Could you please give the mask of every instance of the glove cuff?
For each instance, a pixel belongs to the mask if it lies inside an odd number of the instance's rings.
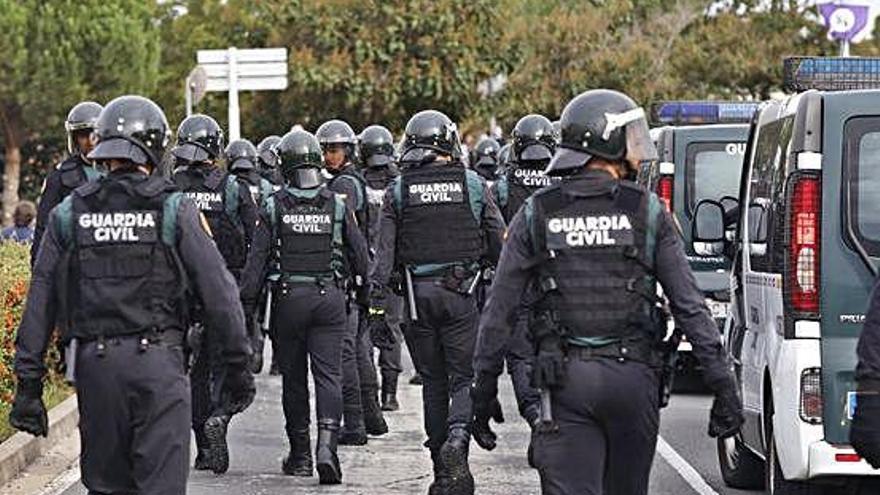
[[[17,394],[23,396],[27,397],[42,398],[43,384],[41,379],[31,378],[19,378],[17,386]]]

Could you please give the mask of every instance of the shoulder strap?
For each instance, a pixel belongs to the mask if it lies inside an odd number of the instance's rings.
[[[73,232],[74,228],[72,211],[73,199],[74,194],[69,194],[55,209],[56,227],[63,247],[67,248],[72,245]]]
[[[655,193],[651,192],[648,197],[648,202],[647,213],[648,217],[646,222],[647,226],[646,231],[646,242],[645,247],[647,259],[651,267],[654,267],[655,257],[656,241],[657,221],[658,217],[662,212],[663,206],[659,198]]]
[[[101,187],[100,183],[96,180],[97,181],[90,181],[83,185],[78,188],[77,193],[79,196],[84,197],[91,195],[97,192]]]
[[[176,230],[177,226],[177,218],[181,201],[184,196],[182,192],[173,192],[166,197],[163,203],[162,241],[166,246],[171,247],[176,246],[177,240]]]
[[[399,217],[401,213],[402,201],[403,177],[402,175],[395,178],[392,184],[393,200],[393,205],[395,209],[398,216]]]
[[[355,209],[359,211],[364,208],[364,190],[365,184],[361,182],[360,178],[355,175],[351,173],[346,173],[338,177],[341,178],[346,178],[350,181],[355,185],[356,194]]]
[[[468,189],[468,196],[472,213],[478,225],[481,223],[483,210],[485,201],[484,194],[484,180],[475,172],[471,170],[465,170],[465,178]]]
[[[277,231],[276,205],[275,199],[275,195],[273,194],[266,199],[264,203],[264,207],[268,216],[269,216],[273,233]]]
[[[87,181],[90,182],[94,181],[103,175],[93,166],[84,166],[83,169]]]
[[[226,180],[224,196],[225,210],[227,215],[232,219],[239,220],[238,213],[240,189],[240,185],[234,175],[228,174]]]
[[[496,188],[498,199],[498,204],[499,208],[503,208],[507,205],[509,198],[509,183],[506,176],[496,181]]]

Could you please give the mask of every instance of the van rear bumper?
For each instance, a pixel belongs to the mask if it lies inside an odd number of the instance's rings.
[[[842,462],[837,460],[836,456],[840,454],[854,454],[855,452],[851,446],[845,445],[832,445],[824,441],[819,441],[811,444],[809,448],[809,464],[808,468],[809,478],[832,476],[880,476],[880,470],[874,470],[864,459],[857,462]]]

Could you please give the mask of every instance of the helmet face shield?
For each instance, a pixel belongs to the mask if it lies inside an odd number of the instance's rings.
[[[302,167],[291,170],[289,180],[291,186],[301,189],[313,189],[322,185],[325,181],[323,174],[321,169],[314,167]]]
[[[650,130],[643,111],[640,107],[642,117],[629,121],[626,125],[626,153],[625,158],[628,163],[635,168],[646,162],[656,161],[659,157],[655,146],[650,134]]]

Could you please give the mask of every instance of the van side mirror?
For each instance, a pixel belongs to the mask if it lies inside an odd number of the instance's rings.
[[[699,202],[695,210],[694,221],[692,227],[692,237],[693,249],[698,255],[709,256],[722,254],[726,237],[725,232],[725,209],[721,202],[713,200],[705,199]]]

